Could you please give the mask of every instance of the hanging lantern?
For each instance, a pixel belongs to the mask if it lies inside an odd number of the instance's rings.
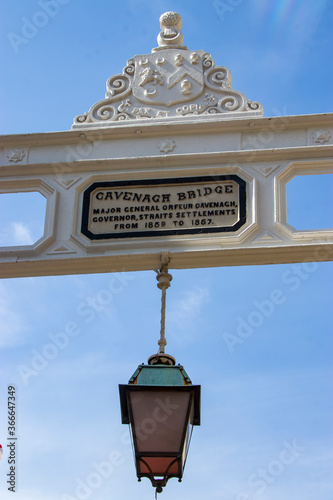
[[[193,425],[200,425],[200,386],[193,385],[183,367],[176,364],[173,357],[164,353],[166,342],[164,332],[165,328],[165,294],[172,278],[165,268],[156,276],[159,282],[158,286],[162,291],[162,304],[161,337],[158,343],[160,347],[158,354],[151,356],[148,360],[148,364],[143,364],[139,366],[129,381],[128,385],[119,385],[122,420],[122,424],[130,424],[135,457],[136,471],[139,482],[143,476],[149,478],[156,489],[156,493],[160,493],[170,478],[174,477],[181,481],[189,447]]]

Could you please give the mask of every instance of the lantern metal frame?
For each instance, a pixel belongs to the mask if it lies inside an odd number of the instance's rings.
[[[137,475],[139,481],[144,477],[149,478],[153,486],[157,488],[157,492],[161,492],[163,487],[165,486],[170,478],[175,477],[181,482],[185,465],[193,428],[194,425],[200,425],[200,409],[201,387],[197,385],[147,385],[133,382],[126,385],[119,385],[120,400],[122,420],[122,424],[130,424],[135,457],[135,463]],[[178,449],[166,452],[161,452],[154,450],[141,452],[139,450],[132,404],[130,395],[134,393],[148,393],[152,391],[162,393],[190,393],[185,419],[185,424],[182,430]],[[173,459],[164,471],[153,471],[150,466],[144,459],[149,457],[152,458],[168,458]],[[177,369],[186,374],[187,380],[189,380],[186,373],[180,365],[174,367],[159,365],[141,365],[139,369],[146,368],[146,372],[155,368]],[[174,472],[174,464],[177,464],[177,473]],[[148,472],[141,470],[146,468]],[[173,472],[169,471],[173,468]]]

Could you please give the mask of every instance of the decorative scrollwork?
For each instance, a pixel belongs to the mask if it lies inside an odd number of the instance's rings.
[[[135,71],[135,63],[133,59],[129,59],[131,60],[127,61],[127,65],[124,69],[124,73],[125,73],[130,76],[133,76]]]
[[[122,75],[118,74],[108,79],[107,84],[107,92],[106,97],[111,98],[116,98],[120,97],[125,97],[130,92],[131,88],[131,79],[126,75]]]
[[[102,101],[96,105],[92,108],[90,113],[91,121],[109,121],[113,119],[117,112],[115,108],[109,103],[105,101]]]
[[[219,72],[215,72],[212,77],[212,81],[217,84],[221,84],[226,83],[225,82],[227,75],[225,71],[217,71]]]
[[[128,115],[124,113],[122,113],[115,116],[114,121],[120,121],[129,120],[131,117]]]
[[[241,100],[236,97],[236,96],[229,95],[219,100],[218,104],[218,108],[221,112],[230,111],[235,111],[240,109],[242,104]]]
[[[247,108],[251,110],[258,110],[262,109],[262,105],[258,102],[253,102],[250,100],[248,100],[247,104]]]
[[[219,111],[216,107],[212,107],[208,109],[205,114],[215,114],[219,112]]]
[[[211,88],[216,89],[216,87],[225,88],[231,88],[232,77],[231,73],[229,69],[221,66],[211,68],[205,75],[205,80],[207,85]]]
[[[207,53],[203,55],[203,66],[205,69],[212,68],[210,67],[215,66],[215,64],[212,58],[211,54]]]
[[[86,122],[88,117],[88,113],[87,112],[82,115],[79,115],[74,118],[74,123],[80,123],[78,124]]]

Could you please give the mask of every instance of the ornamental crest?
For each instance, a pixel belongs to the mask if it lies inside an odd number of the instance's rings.
[[[135,56],[133,59],[135,65],[135,69],[133,81],[133,96],[146,105],[160,105],[170,107],[176,104],[194,100],[202,93],[204,88],[203,65],[203,61],[204,51],[198,51],[194,52],[187,50],[178,50],[171,49],[158,52],[144,56]]]
[[[160,17],[161,31],[157,37],[158,47],[152,49],[152,54],[137,55],[128,61],[122,73],[110,77],[107,82],[107,91],[104,99],[94,104],[87,113],[75,117],[73,128],[111,126],[113,122],[133,120],[163,120],[199,117],[206,118],[218,114],[220,118],[247,117],[262,117],[263,109],[260,103],[248,100],[244,94],[232,88],[232,77],[228,67],[216,66],[210,54],[202,50],[191,51],[183,44],[182,23],[181,16],[175,12],[167,12]]]

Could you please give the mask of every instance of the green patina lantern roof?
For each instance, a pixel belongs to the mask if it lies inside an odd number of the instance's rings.
[[[179,386],[186,386],[193,385],[183,366],[179,365],[170,366],[162,364],[147,365],[143,364],[138,366],[138,367],[130,379],[128,384],[134,385]]]

